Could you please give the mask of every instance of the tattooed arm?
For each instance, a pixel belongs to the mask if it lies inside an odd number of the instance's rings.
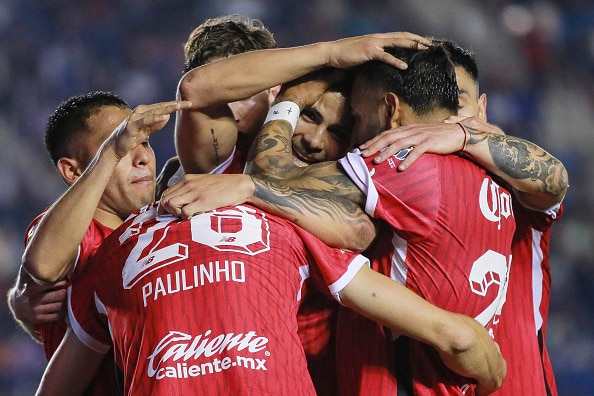
[[[371,220],[361,209],[365,201],[365,196],[361,191],[341,169],[337,162],[326,162],[302,168],[300,174],[288,179],[276,179],[265,174],[252,175],[252,179],[255,185],[253,195],[247,200],[256,206],[292,221],[315,235],[329,245],[355,251],[363,251],[369,246],[375,237],[376,233],[375,225]]]
[[[560,161],[538,146],[526,140],[504,134],[500,129],[475,117],[459,120],[461,125],[454,123],[432,124],[414,124],[387,131],[361,146],[364,156],[370,156],[385,147],[384,151],[376,155],[375,162],[380,163],[402,149],[413,146],[414,148],[399,167],[401,171],[405,170],[424,152],[443,154],[459,152],[473,160],[481,166],[500,177],[514,189],[518,198],[525,206],[539,210],[548,209],[561,201],[565,195],[568,185],[568,175],[564,165]]]
[[[488,170],[499,176],[508,182],[515,191],[517,198],[527,207],[539,210],[548,209],[561,201],[565,195],[568,187],[568,175],[563,163],[537,145],[524,139],[507,135],[487,132],[478,128],[475,121],[470,119],[465,127],[467,131],[467,144],[464,151]]]

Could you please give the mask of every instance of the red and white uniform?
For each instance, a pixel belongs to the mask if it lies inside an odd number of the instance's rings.
[[[197,215],[185,221],[169,216],[157,216],[155,205],[149,205],[136,216],[129,219],[106,240],[89,266],[85,279],[72,287],[69,310],[72,327],[82,342],[99,351],[106,351],[113,342],[116,360],[124,370],[125,394],[226,394],[239,395],[270,394],[315,395],[297,332],[297,313],[303,283],[310,273],[309,263],[314,260],[325,267],[314,269],[328,286],[328,293],[337,294],[367,261],[363,256],[331,248],[291,223],[246,205],[225,208]]]
[[[498,322],[507,291],[507,280],[511,263],[511,244],[515,226],[510,192],[496,183],[490,175],[473,163],[454,155],[444,156],[424,154],[404,173],[396,169],[401,160],[396,155],[379,165],[374,164],[371,158],[364,160],[356,150],[340,160],[345,171],[367,196],[366,212],[374,217],[383,219],[391,226],[393,254],[391,266],[387,275],[409,288],[430,302],[446,310],[465,314],[475,318],[492,333]],[[396,342],[396,359],[399,390],[407,390],[409,394],[425,395],[444,394],[463,394],[472,385],[472,381],[454,374],[445,367],[435,350],[415,341],[400,337]]]
[[[510,273],[510,291],[502,311],[502,320],[497,330],[497,338],[503,355],[507,362],[507,376],[501,388],[494,395],[557,395],[556,385],[550,360],[546,346],[546,327],[550,302],[550,293],[551,279],[549,257],[549,248],[551,228],[554,221],[562,216],[562,205],[557,206],[547,211],[539,212],[527,209],[514,200],[514,210],[517,226],[512,245],[514,260]]]
[[[93,219],[83,238],[82,242],[78,247],[78,253],[74,265],[74,270],[69,280],[69,286],[79,281],[80,275],[90,258],[96,251],[102,242],[113,230],[105,226]],[[48,361],[54,354],[65,334],[67,327],[66,321],[63,320],[54,322],[41,324],[36,326],[36,330],[40,335],[44,349],[45,354]],[[95,378],[87,390],[87,395],[104,395],[112,392],[117,388],[114,361],[107,356]],[[27,229],[25,241],[25,246],[28,246],[34,234],[39,223],[46,212],[43,212],[34,219]]]
[[[311,285],[311,280],[306,280],[304,287],[308,291],[304,296],[298,312],[298,333],[306,356],[311,377],[318,394],[323,395],[332,395],[337,393],[335,350],[335,343],[336,321],[339,305],[335,300],[323,294],[315,285]],[[252,138],[240,133],[235,149],[230,157],[209,173],[215,174],[238,174],[243,173]],[[181,165],[167,183],[170,187],[181,179],[185,173]]]

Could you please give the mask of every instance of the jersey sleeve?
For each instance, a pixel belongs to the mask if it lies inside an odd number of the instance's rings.
[[[436,158],[434,154],[425,154],[415,161],[407,171],[398,171],[397,167],[409,151],[404,150],[379,164],[374,164],[371,157],[364,159],[358,149],[339,160],[344,171],[366,196],[365,210],[370,216],[384,220],[398,230],[399,234],[409,240],[424,238],[432,233],[437,223],[442,198],[439,174]]]
[[[320,287],[331,294],[333,298],[339,301],[339,294],[352,280],[362,266],[369,265],[369,260],[363,255],[336,248],[330,247],[310,233],[298,227],[294,227],[303,241],[313,259],[310,265],[310,272],[315,283]]]
[[[85,276],[81,277],[68,288],[68,317],[71,327],[79,340],[87,346],[97,352],[104,353],[108,352],[112,346],[111,337],[109,332],[105,310],[100,300],[96,298],[92,280],[93,279],[92,268],[93,263],[91,260],[89,267],[85,268]]]

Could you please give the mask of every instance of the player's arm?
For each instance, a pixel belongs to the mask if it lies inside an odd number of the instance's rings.
[[[190,71],[183,76],[178,86],[178,98],[191,101],[194,105],[187,111],[183,111],[178,114],[175,131],[176,146],[182,165],[187,173],[208,173],[223,161],[227,159],[232,152],[237,138],[237,127],[228,103],[245,99],[263,91],[298,78],[325,67],[348,68],[369,60],[381,60],[400,68],[406,67],[405,63],[391,56],[382,50],[386,46],[413,46],[430,45],[430,40],[410,33],[387,33],[349,38],[330,42],[322,42],[298,47],[258,50],[235,55],[201,66]]]
[[[378,163],[383,161],[407,147],[415,147],[400,165],[398,170],[404,171],[424,152],[443,154],[459,152],[469,157],[486,169],[502,178],[512,187],[523,204],[533,209],[547,210],[561,201],[565,195],[568,185],[568,175],[563,163],[535,144],[524,139],[506,135],[498,128],[481,120],[477,116],[464,119],[456,119],[461,123],[415,124],[387,131],[361,146],[364,156],[375,156],[374,160]],[[385,148],[380,154],[376,152]]]
[[[501,386],[506,374],[506,363],[501,354],[498,346],[483,327],[475,320],[467,316],[445,311],[431,304],[410,290],[385,276],[364,265],[348,285],[338,293],[342,304],[367,317],[419,341],[426,343],[436,348],[445,364],[452,370],[461,375],[478,380],[480,394],[487,394],[496,390]]]
[[[160,202],[160,212],[167,212],[179,217],[188,218],[195,214],[225,206],[248,202],[262,209],[278,215],[294,222],[318,237],[328,245],[359,252],[365,250],[375,238],[376,230],[372,221],[361,209],[365,199],[364,195],[338,167],[337,162],[327,162],[306,167],[307,172],[286,180],[268,180],[262,175],[251,176],[242,174],[224,175],[186,175],[177,183],[164,192]]]
[[[508,135],[490,132],[483,129],[484,122],[475,117],[461,121],[468,132],[467,143],[464,152],[487,169],[497,175],[510,184],[521,203],[530,208],[538,210],[548,209],[561,202],[565,195],[568,187],[568,173],[562,162],[537,145],[524,139]]]
[[[8,306],[16,322],[35,340],[41,342],[39,335],[35,329],[37,325],[62,320],[65,315],[65,308],[67,291],[66,289],[67,281],[61,281],[52,285],[40,285],[34,281],[26,272],[21,269],[18,275],[15,285],[7,292]]]
[[[68,328],[67,332],[58,348],[50,360],[46,368],[36,393],[37,396],[64,396],[66,395],[71,396],[82,395],[88,387],[95,376],[106,354],[95,351],[87,346],[79,340],[72,330]]]
[[[112,174],[121,159],[140,144],[147,144],[150,133],[162,128],[168,122],[170,113],[189,106],[188,102],[166,102],[137,107],[130,116],[120,124],[101,146],[92,161],[84,170],[80,168],[80,164],[74,164],[65,159],[60,159],[58,166],[63,168],[62,174],[73,183],[68,189],[50,208],[39,223],[33,235],[29,240],[22,259],[22,267],[35,279],[41,282],[52,283],[65,278],[70,274],[78,252],[78,248],[95,214],[98,204]]]

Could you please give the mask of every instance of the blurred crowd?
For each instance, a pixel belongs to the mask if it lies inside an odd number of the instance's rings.
[[[31,220],[66,189],[45,152],[43,142],[45,124],[51,111],[67,97],[93,90],[115,91],[132,105],[172,100],[183,68],[182,45],[193,28],[207,18],[234,12],[261,19],[273,31],[280,46],[292,46],[374,32],[404,31],[453,40],[476,53],[480,71],[481,90],[488,94],[488,118],[508,133],[534,141],[562,160],[568,169],[570,181],[563,218],[553,226],[551,256],[553,283],[548,341],[560,395],[594,395],[594,198],[594,130],[594,2],[590,0],[540,1],[479,0],[306,0],[281,2],[270,0],[125,0],[95,0],[91,2],[64,0],[0,0],[0,231],[0,290],[3,296],[14,281],[20,263],[25,229]],[[0,395],[33,394],[45,364],[44,352],[12,320],[4,298],[0,299]],[[158,170],[174,152],[172,122],[150,140],[157,155]]]

